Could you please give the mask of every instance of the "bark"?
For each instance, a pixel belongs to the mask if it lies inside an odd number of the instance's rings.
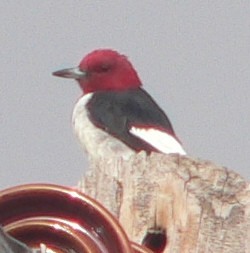
[[[250,188],[249,183],[236,173],[207,161],[197,160],[186,156],[155,154],[150,156],[140,153],[128,161],[118,160],[108,160],[90,161],[90,168],[79,184],[79,188],[85,193],[93,197],[102,204],[117,217],[132,241],[141,243],[148,230],[159,230],[166,231],[167,243],[163,253],[206,253],[211,252],[222,253],[245,253],[250,252]]]

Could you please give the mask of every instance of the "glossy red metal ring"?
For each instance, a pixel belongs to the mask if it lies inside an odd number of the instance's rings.
[[[40,243],[44,243],[52,250],[59,253],[72,251],[77,252],[98,253],[102,252],[109,253],[129,253],[133,251],[129,241],[125,233],[114,217],[104,208],[94,200],[85,195],[67,187],[45,184],[32,184],[14,187],[0,192],[0,222],[6,231],[29,246],[35,248],[40,247]]]

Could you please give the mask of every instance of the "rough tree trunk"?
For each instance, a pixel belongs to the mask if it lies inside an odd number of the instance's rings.
[[[163,253],[206,253],[210,252],[217,253],[245,253],[250,251],[250,185],[236,173],[207,161],[196,160],[185,156],[156,154],[147,157],[142,152],[128,161],[114,160],[91,161],[89,170],[79,186],[83,192],[95,198],[117,217],[131,239],[136,242],[141,243],[148,230],[153,228],[167,231],[167,244]]]

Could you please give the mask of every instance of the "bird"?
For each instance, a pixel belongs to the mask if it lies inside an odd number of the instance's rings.
[[[127,57],[114,49],[97,49],[87,54],[81,61],[77,67],[59,70],[52,73],[54,76],[73,79],[77,81],[82,91],[82,95],[77,101],[73,110],[72,121],[75,133],[84,149],[91,158],[121,158],[127,160],[133,155],[143,151],[148,155],[154,152],[168,154],[175,153],[181,155],[187,154],[175,133],[171,123],[167,116],[155,101],[143,87],[137,72]]]

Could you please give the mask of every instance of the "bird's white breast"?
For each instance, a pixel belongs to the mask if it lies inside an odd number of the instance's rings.
[[[136,153],[122,142],[116,138],[110,135],[103,130],[95,126],[91,121],[89,117],[89,113],[86,107],[86,105],[93,95],[92,93],[88,93],[79,99],[74,108],[73,113],[72,119],[73,125],[74,130],[81,144],[84,148],[87,153],[92,157],[101,158],[105,158],[124,157],[122,158],[127,159],[132,155]]]

